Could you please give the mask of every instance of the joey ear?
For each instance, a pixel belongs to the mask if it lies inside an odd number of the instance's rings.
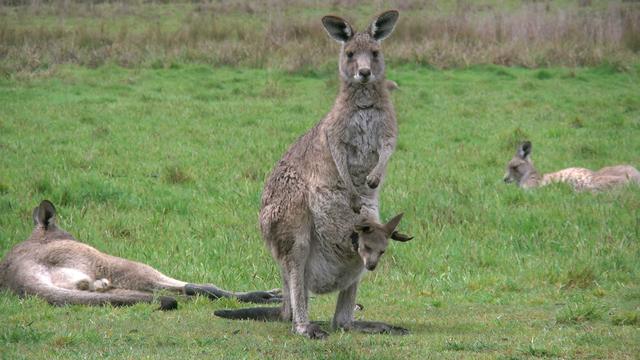
[[[521,158],[524,159],[530,155],[532,150],[532,143],[529,141],[525,141],[518,147],[517,151],[517,155]]]
[[[390,35],[393,31],[396,23],[399,17],[399,12],[396,10],[390,10],[380,14],[369,26],[368,31],[371,37],[378,41],[381,41]]]
[[[354,32],[350,24],[345,20],[339,17],[331,15],[327,15],[322,18],[322,22],[325,29],[331,38],[341,43],[344,43],[350,39],[351,39],[354,34]]]
[[[391,236],[400,222],[403,216],[403,213],[401,213],[397,215],[384,225],[384,228],[388,236]]]
[[[55,225],[55,219],[56,211],[55,207],[51,202],[47,200],[43,200],[38,207],[35,208],[33,212],[33,217],[34,225],[38,225],[42,226],[47,230],[51,225]]]
[[[407,235],[406,234],[402,234],[394,230],[390,237],[391,239],[402,242],[406,242],[409,241],[415,237]]]

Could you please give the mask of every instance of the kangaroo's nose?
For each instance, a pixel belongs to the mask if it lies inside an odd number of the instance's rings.
[[[371,74],[371,70],[368,68],[363,68],[358,70],[360,75],[361,76],[365,78],[369,77]]]
[[[371,271],[375,270],[376,266],[378,265],[376,264],[370,264],[372,263],[366,265],[367,270]]]

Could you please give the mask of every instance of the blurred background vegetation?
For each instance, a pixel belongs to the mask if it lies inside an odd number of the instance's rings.
[[[74,1],[0,0],[0,74],[45,72],[60,64],[78,64],[92,68],[111,63],[126,67],[164,68],[187,63],[279,69],[289,72],[307,71],[333,65],[336,58],[336,47],[321,29],[320,19],[323,14],[332,13],[344,16],[358,29],[363,29],[376,12],[389,8],[401,10],[401,19],[395,33],[386,43],[388,58],[393,64],[412,63],[440,68],[458,68],[480,63],[534,68],[550,66],[596,66],[605,64],[624,69],[637,62],[640,46],[640,1],[559,0],[555,1],[515,0],[450,1],[436,0],[411,0],[359,2],[352,0],[273,0],[258,2],[245,0],[191,1]]]

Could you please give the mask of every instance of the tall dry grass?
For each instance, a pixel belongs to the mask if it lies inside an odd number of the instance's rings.
[[[0,3],[0,67],[4,74],[45,69],[57,64],[71,63],[95,67],[111,61],[125,67],[146,66],[161,67],[194,62],[215,65],[269,67],[298,71],[317,68],[335,60],[336,46],[329,40],[320,26],[319,17],[324,13],[340,13],[357,20],[361,28],[375,11],[389,7],[385,0],[366,6],[351,0],[335,0],[330,3],[307,0],[273,0],[262,2],[224,0],[181,3],[170,2],[30,1],[9,0]],[[457,67],[483,63],[531,67],[550,66],[588,66],[610,63],[624,67],[637,62],[640,49],[640,2],[596,2],[587,0],[559,3],[534,1],[476,2],[458,1],[451,6],[449,2],[432,0],[398,0],[394,4],[403,14],[395,34],[386,44],[389,61],[424,64],[440,68]]]

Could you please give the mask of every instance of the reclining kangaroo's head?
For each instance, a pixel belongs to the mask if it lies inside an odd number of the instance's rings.
[[[368,220],[364,220],[355,226],[355,231],[352,237],[354,248],[358,253],[363,261],[366,268],[371,271],[375,269],[381,256],[385,251],[388,245],[388,238],[398,241],[405,242],[411,240],[413,237],[398,233],[395,229],[399,223],[403,215],[402,213],[393,218],[386,224],[381,224]]]
[[[503,179],[505,183],[510,183],[515,182],[520,186],[529,176],[535,172],[535,169],[531,160],[530,156],[532,148],[532,145],[530,141],[526,141],[518,146],[516,153],[512,159],[508,162],[505,175]]]
[[[374,20],[364,32],[355,32],[350,24],[345,20],[339,17],[330,15],[323,17],[322,22],[325,29],[332,38],[342,44],[339,60],[339,73],[344,82],[364,84],[384,79],[385,67],[380,45],[381,41],[391,34],[399,17],[398,11],[391,10],[382,13]]]
[[[35,228],[35,230],[44,230],[44,235],[41,240],[70,239],[74,240],[73,236],[58,227],[56,223],[56,210],[54,205],[49,200],[43,200],[38,207],[34,208],[32,215]]]

